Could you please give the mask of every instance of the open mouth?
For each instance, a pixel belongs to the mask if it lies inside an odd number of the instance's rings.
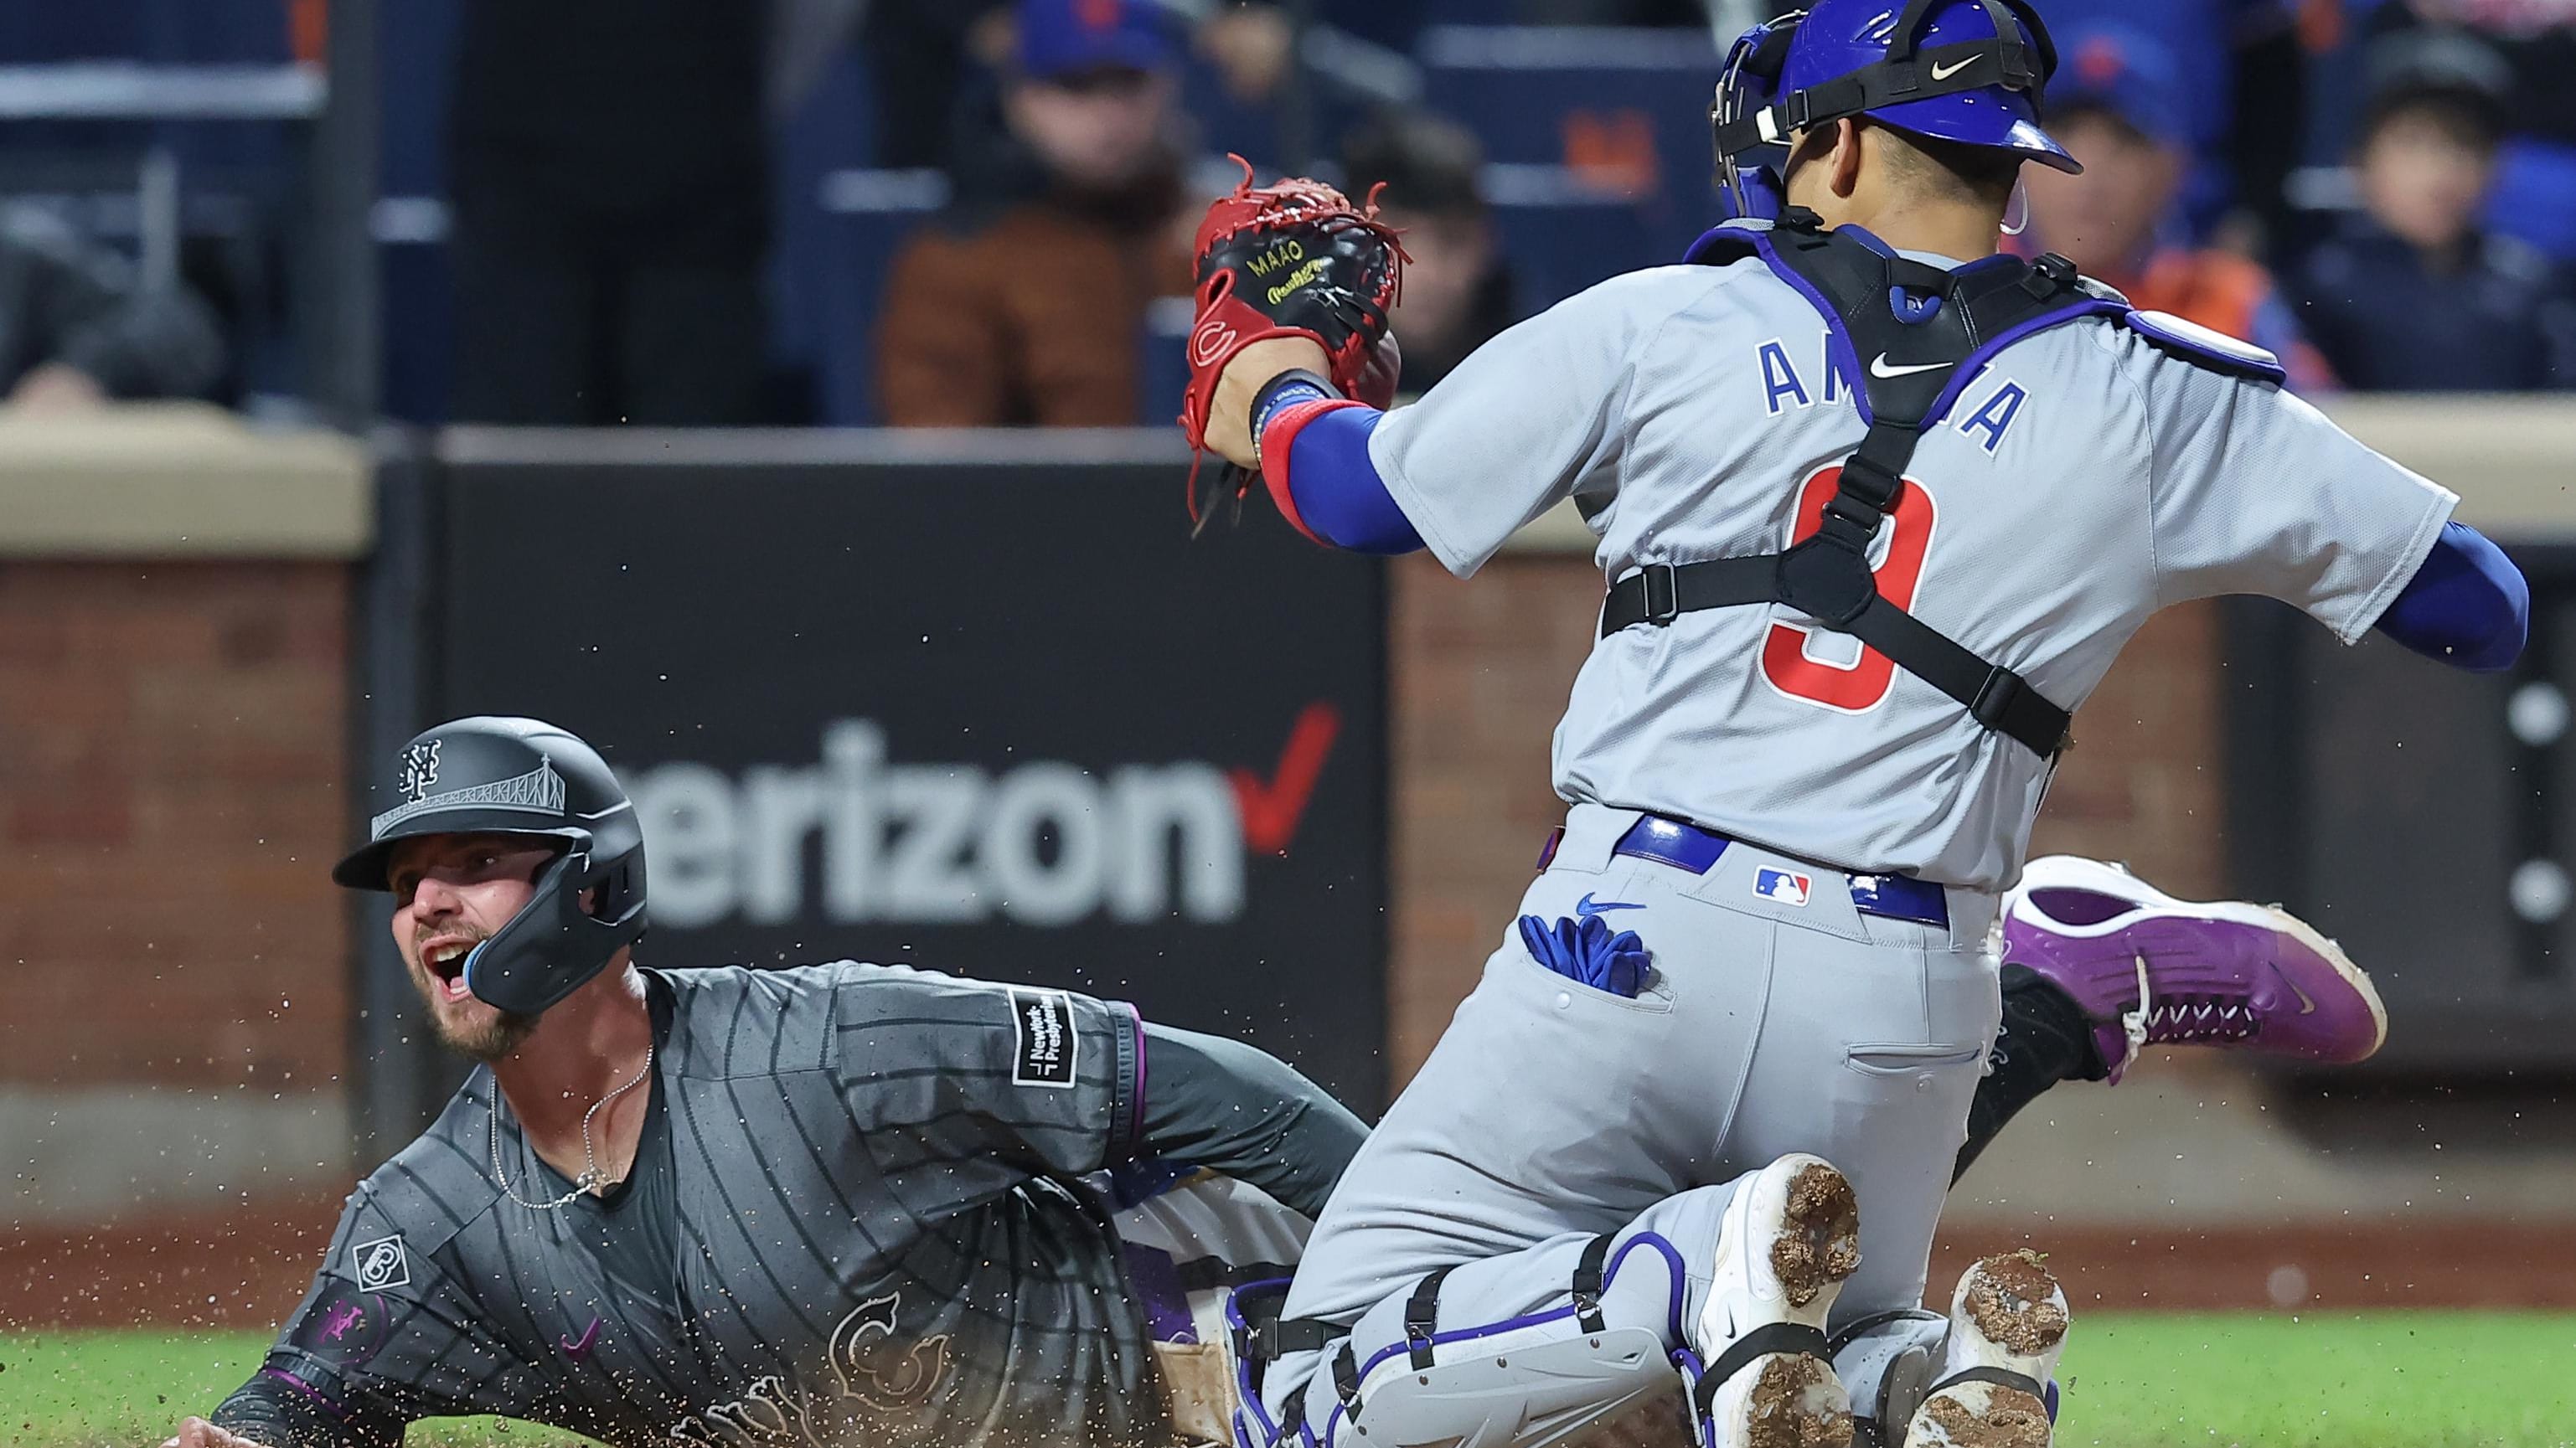
[[[463,974],[467,957],[480,940],[472,938],[448,935],[435,937],[423,943],[420,949],[420,958],[424,967],[437,984],[440,998],[447,1001],[462,1001],[472,998]]]

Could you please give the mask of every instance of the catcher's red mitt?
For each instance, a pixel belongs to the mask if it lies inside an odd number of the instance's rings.
[[[1250,163],[1235,155],[1246,174],[1233,193],[1214,202],[1194,241],[1197,310],[1186,346],[1190,376],[1179,421],[1195,454],[1203,455],[1210,408],[1226,365],[1249,344],[1273,337],[1303,335],[1320,344],[1331,358],[1331,380],[1344,394],[1381,408],[1392,404],[1395,378],[1378,357],[1407,258],[1393,229],[1378,219],[1377,190],[1359,207],[1331,185],[1296,177],[1256,188]],[[1203,526],[1212,504],[1229,491],[1239,500],[1253,475],[1229,464],[1218,472],[1218,486],[1202,499],[1194,463],[1189,501],[1193,526]]]

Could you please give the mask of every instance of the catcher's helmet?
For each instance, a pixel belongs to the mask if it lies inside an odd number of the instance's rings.
[[[1858,116],[1939,140],[2009,151],[2060,170],[2079,173],[2082,166],[2039,125],[2043,90],[2058,63],[2046,26],[2027,0],[1819,0],[1814,6],[1747,31],[1730,50],[1710,113],[1722,181],[1739,215],[1776,217],[1788,139],[1797,130]]]
[[[566,851],[540,873],[529,904],[467,956],[463,977],[473,995],[504,1010],[531,1015],[553,1005],[592,977],[645,930],[645,865],[641,830],[633,807],[604,761],[589,745],[567,731],[533,719],[481,716],[444,723],[418,735],[400,752],[378,797],[391,803],[371,820],[368,842],[337,864],[332,878],[346,888],[386,890],[388,859],[397,841],[430,834],[505,833],[561,840]],[[595,886],[601,893],[586,911],[580,897]]]

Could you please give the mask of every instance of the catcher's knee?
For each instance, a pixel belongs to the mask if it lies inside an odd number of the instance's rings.
[[[1403,1448],[1455,1445],[1460,1448],[1528,1448],[1577,1438],[1594,1427],[1622,1418],[1652,1400],[1679,1403],[1681,1383],[1659,1334],[1643,1328],[1610,1328],[1605,1331],[1514,1347],[1485,1348],[1442,1361],[1415,1362],[1403,1347],[1360,1380],[1351,1396],[1336,1406],[1369,1444]]]

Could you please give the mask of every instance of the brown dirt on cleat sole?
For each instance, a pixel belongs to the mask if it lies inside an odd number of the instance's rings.
[[[1814,1358],[1796,1355],[1778,1355],[1762,1361],[1748,1404],[1748,1425],[1742,1448],[1850,1448],[1854,1432],[1853,1419],[1843,1406],[1844,1397],[1828,1365]]]
[[[1946,1391],[1929,1399],[1921,1410],[1945,1436],[1945,1442],[1953,1448],[2050,1448],[2051,1428],[2043,1403],[2025,1392],[1992,1384],[1982,1412]]]
[[[1772,1246],[1770,1264],[1792,1306],[1805,1307],[1828,1285],[1847,1279],[1859,1265],[1856,1198],[1846,1177],[1830,1166],[1810,1165],[1802,1168],[1788,1187],[1783,1230]]]
[[[2068,1328],[2068,1313],[2054,1301],[2059,1286],[2037,1253],[2027,1248],[1983,1259],[1971,1270],[1974,1276],[1965,1305],[1979,1332],[2014,1354],[2028,1356],[2046,1352],[2063,1338]]]

